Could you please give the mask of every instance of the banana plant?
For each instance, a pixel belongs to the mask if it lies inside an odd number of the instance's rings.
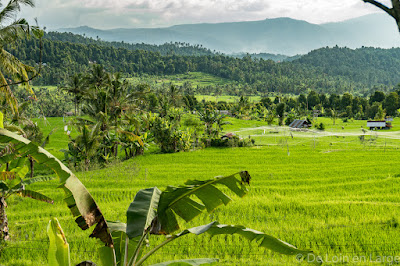
[[[101,257],[103,265],[128,266],[140,266],[151,256],[161,248],[173,241],[188,234],[198,235],[206,233],[212,236],[222,234],[237,234],[249,240],[258,242],[260,246],[285,255],[308,256],[312,251],[299,249],[283,241],[259,231],[254,230],[238,225],[224,225],[215,221],[208,224],[183,230],[175,234],[182,226],[178,221],[178,217],[182,218],[185,222],[189,222],[204,211],[211,212],[221,205],[227,205],[232,199],[217,186],[223,186],[237,196],[242,197],[247,194],[247,186],[250,182],[251,177],[247,171],[243,171],[227,176],[219,176],[205,181],[195,180],[189,180],[180,186],[169,186],[162,192],[156,187],[140,190],[127,210],[127,224],[122,223],[108,222],[114,241],[114,249],[107,247],[101,249]],[[151,235],[164,235],[166,240],[145,253],[143,252],[144,246],[149,240]],[[192,265],[200,265],[200,263],[210,263],[216,261],[215,259],[197,259],[161,263],[160,265],[166,265],[177,262]],[[110,254],[115,254],[114,258]]]
[[[8,220],[6,210],[7,205],[6,201],[10,196],[14,195],[22,197],[26,197],[45,202],[49,203],[53,203],[53,200],[46,196],[36,191],[28,189],[25,187],[33,183],[47,181],[52,179],[52,177],[39,177],[27,179],[24,179],[25,176],[29,171],[28,165],[27,167],[26,164],[27,157],[16,159],[16,163],[8,164],[3,164],[0,168],[0,240],[9,240],[9,235]]]
[[[38,164],[42,164],[55,172],[59,179],[60,183],[59,188],[63,189],[66,196],[64,200],[71,211],[72,215],[76,218],[75,221],[82,230],[86,230],[94,225],[95,227],[90,236],[99,239],[107,246],[113,246],[113,242],[111,234],[106,221],[102,213],[98,207],[95,201],[86,188],[74,174],[60,161],[41,147],[21,136],[4,129],[0,128],[0,147],[6,145],[6,147],[12,145],[12,152],[8,153],[4,153],[0,150],[0,165],[7,165],[12,161],[18,158],[22,158],[28,155]]]
[[[48,265],[61,265],[70,266],[70,252],[69,245],[59,222],[57,218],[53,218],[49,222],[47,229],[47,234],[49,238],[48,261]]]

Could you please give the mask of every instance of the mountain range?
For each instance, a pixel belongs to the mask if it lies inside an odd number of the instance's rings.
[[[60,32],[70,32],[94,38],[99,38],[105,41],[121,41],[132,43],[162,44],[168,42],[183,42],[193,44],[199,44],[212,50],[225,53],[263,53],[282,54],[290,56],[307,53],[314,49],[327,46],[345,46],[351,48],[366,46],[388,48],[400,46],[400,37],[394,20],[385,14],[372,14],[340,22],[321,24],[312,24],[305,21],[288,18],[278,18],[255,21],[220,23],[210,23],[178,25],[164,28],[142,28],[101,30],[84,26],[73,28],[67,28],[56,30]]]

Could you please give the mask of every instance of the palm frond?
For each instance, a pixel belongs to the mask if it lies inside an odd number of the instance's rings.
[[[19,11],[21,10],[21,4],[24,5],[31,6],[29,7],[34,7],[34,1],[32,0],[11,0],[3,9],[0,13],[0,22],[4,22],[5,20],[14,18],[15,14]]]
[[[30,27],[28,22],[24,19],[19,19],[4,27],[0,28],[0,42],[4,44],[7,43],[14,42],[18,37],[29,35],[31,31],[30,32]]]

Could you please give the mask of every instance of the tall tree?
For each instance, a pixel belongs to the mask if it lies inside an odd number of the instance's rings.
[[[28,36],[32,33],[39,38],[43,33],[37,26],[31,27],[27,21],[23,18],[14,20],[17,14],[21,9],[21,5],[26,5],[32,7],[34,6],[34,0],[10,0],[6,6],[0,3],[0,7],[4,7],[0,12],[0,92],[2,92],[3,96],[11,108],[12,112],[17,112],[18,108],[17,101],[10,87],[11,84],[22,84],[26,86],[29,91],[33,94],[33,92],[29,85],[29,82],[36,73],[36,70],[32,67],[25,64],[20,61],[14,56],[4,49],[5,46],[15,42],[15,41],[24,36]],[[30,73],[32,77],[28,77]]]
[[[75,74],[75,75],[71,77],[68,81],[68,82],[67,86],[62,89],[73,95],[74,99],[75,110],[75,114],[76,116],[80,114],[78,114],[79,104],[84,94],[85,94],[83,89],[84,83],[82,78],[81,75]]]

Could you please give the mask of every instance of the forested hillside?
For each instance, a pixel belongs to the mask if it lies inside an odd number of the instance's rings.
[[[336,46],[332,48],[323,48],[310,52],[294,62],[299,64],[316,67],[322,72],[331,76],[339,76],[346,77],[353,81],[367,84],[370,86],[376,84],[385,84],[389,85],[398,83],[400,75],[400,48],[386,49],[368,47],[360,48],[355,50],[347,48],[340,48]]]
[[[171,54],[180,55],[191,56],[210,55],[215,54],[210,50],[206,48],[201,45],[191,45],[187,43],[179,42],[175,42],[165,43],[160,45],[156,45],[141,43],[135,43],[135,44],[123,42],[124,41],[118,42],[114,41],[112,42],[108,42],[97,38],[97,39],[67,32],[49,32],[44,34],[44,38],[50,40],[67,42],[85,44],[95,44],[100,46],[104,46],[118,48],[122,48],[130,50],[143,50],[155,52],[158,52],[162,55],[173,55]]]
[[[45,38],[43,42],[43,59],[44,67],[41,78],[35,80],[36,85],[57,85],[72,74],[83,72],[93,63],[102,64],[107,70],[115,72],[117,71],[127,75],[139,75],[143,74],[156,75],[167,75],[185,73],[193,71],[203,72],[251,86],[254,90],[261,94],[272,92],[290,93],[299,94],[310,89],[327,93],[337,93],[350,92],[368,96],[375,86],[383,86],[392,87],[400,82],[400,58],[400,49],[386,49],[362,48],[354,50],[346,48],[322,48],[314,51],[292,62],[275,63],[271,60],[265,60],[246,56],[242,58],[234,58],[229,56],[218,54],[204,56],[180,56],[175,54],[163,55],[159,52],[140,50],[130,50],[123,48],[116,48],[112,45],[100,45],[87,39],[88,44],[51,40]],[[30,64],[39,63],[39,41],[35,39],[20,40],[15,47],[10,47],[10,51],[20,59]],[[71,35],[72,40],[77,36]]]

